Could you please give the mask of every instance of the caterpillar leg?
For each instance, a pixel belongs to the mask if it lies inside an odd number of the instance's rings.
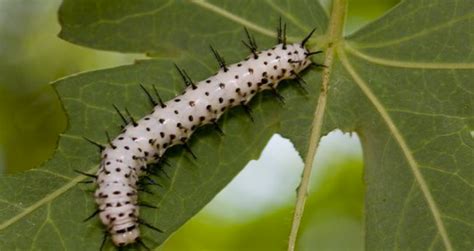
[[[253,119],[252,111],[251,107],[246,104],[247,103],[241,102],[241,105],[245,112],[248,116],[253,123],[254,121],[254,117]]]

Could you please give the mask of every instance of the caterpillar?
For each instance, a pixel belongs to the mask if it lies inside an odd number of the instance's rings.
[[[245,30],[248,41],[243,41],[244,45],[250,49],[251,54],[244,60],[228,66],[218,52],[211,45],[211,50],[219,64],[220,68],[216,74],[195,84],[185,71],[176,66],[178,71],[186,85],[185,92],[164,103],[156,92],[158,102],[152,96],[145,87],[141,86],[154,106],[153,111],[139,120],[134,120],[131,116],[128,121],[116,106],[114,107],[125,124],[121,133],[111,141],[107,133],[108,144],[104,146],[86,138],[90,142],[99,146],[101,150],[101,160],[97,174],[84,174],[94,178],[97,188],[94,195],[98,209],[88,219],[98,214],[101,221],[107,227],[107,231],[115,245],[121,247],[129,244],[138,243],[146,247],[140,238],[140,224],[161,232],[161,230],[147,223],[139,218],[138,187],[139,178],[145,177],[149,164],[160,162],[167,149],[175,145],[182,144],[187,149],[186,142],[198,127],[208,124],[215,124],[225,111],[235,106],[241,105],[251,114],[247,104],[259,91],[270,90],[281,99],[283,98],[276,91],[278,84],[283,80],[294,79],[301,87],[304,82],[299,73],[311,65],[320,66],[325,66],[311,62],[309,57],[323,51],[310,52],[305,45],[316,29],[312,30],[301,42],[290,44],[286,43],[286,24],[282,30],[281,21],[277,30],[278,36],[278,44],[270,49],[258,51],[255,39]],[[107,237],[106,233],[101,249]]]

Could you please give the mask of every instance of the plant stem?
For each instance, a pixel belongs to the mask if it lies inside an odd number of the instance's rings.
[[[321,137],[321,133],[326,104],[327,104],[328,90],[332,65],[337,45],[342,40],[342,36],[347,6],[347,0],[334,0],[328,29],[326,34],[328,43],[324,63],[327,67],[323,70],[321,91],[318,100],[313,120],[309,144],[307,153],[305,157],[305,163],[301,182],[297,190],[297,199],[289,238],[288,251],[294,251],[299,228],[303,214],[308,191],[308,187],[315,156]]]

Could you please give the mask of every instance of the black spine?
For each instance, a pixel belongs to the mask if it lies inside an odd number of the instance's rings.
[[[105,149],[105,146],[95,141],[84,136],[83,135],[83,139],[87,140],[86,141],[99,148],[100,152],[101,151]]]
[[[161,107],[162,108],[166,108],[166,106],[160,96],[155,85],[151,86],[153,87],[154,92],[158,99],[159,103]]]
[[[212,46],[211,44],[210,47],[210,48],[220,67],[221,68],[226,72],[228,71],[228,69],[225,62],[224,58],[221,56],[220,55]]]
[[[301,44],[301,48],[304,48],[306,43],[311,37],[315,31],[317,29],[316,28],[312,29],[312,31],[302,40]]]
[[[144,91],[147,96],[150,103],[154,106],[156,106],[158,104],[153,98],[147,89],[141,84],[140,85],[141,89]]]
[[[164,231],[146,222],[142,219],[138,219],[138,223],[143,225],[147,227],[160,233],[163,233]]]
[[[113,145],[109,135],[107,131],[105,131],[105,133],[107,138],[108,144],[113,148],[111,149],[115,149],[118,148],[114,145]]]
[[[128,124],[128,122],[124,116],[120,111],[116,105],[114,103],[113,106],[115,110],[120,117],[124,125],[123,124],[122,128]]]
[[[125,111],[128,116],[130,119],[132,123],[132,124],[134,127],[138,126],[138,124],[131,114],[128,110],[129,109],[125,108]]]
[[[89,216],[85,219],[82,221],[85,222],[89,220],[96,216],[97,214],[101,212],[101,211],[102,210],[98,209],[95,211]]]
[[[258,59],[258,55],[257,50],[258,47],[256,43],[255,38],[251,35],[246,27],[244,27],[245,32],[247,37],[248,42],[242,41],[242,42],[251,52],[254,56],[254,59]]]

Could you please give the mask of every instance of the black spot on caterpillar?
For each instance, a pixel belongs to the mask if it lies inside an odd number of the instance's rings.
[[[101,150],[101,161],[97,174],[91,176],[96,179],[97,189],[94,196],[99,209],[92,216],[98,214],[103,224],[107,226],[107,230],[116,246],[123,246],[134,243],[138,243],[146,247],[140,239],[139,224],[144,225],[158,231],[162,231],[139,218],[138,188],[139,178],[146,174],[148,165],[162,161],[163,156],[167,149],[175,145],[183,145],[196,158],[186,145],[186,141],[198,127],[208,124],[215,124],[225,110],[241,104],[249,113],[248,103],[259,91],[270,90],[283,102],[283,97],[277,93],[276,88],[281,80],[295,79],[297,83],[303,82],[299,73],[311,65],[321,66],[310,61],[309,57],[322,51],[310,52],[305,45],[314,32],[314,28],[300,43],[286,44],[285,28],[281,29],[281,22],[278,31],[278,38],[279,44],[268,50],[258,51],[256,41],[245,28],[248,41],[243,43],[251,50],[251,55],[244,60],[235,64],[227,65],[222,57],[215,49],[210,47],[219,64],[220,70],[216,74],[204,80],[194,83],[185,72],[176,66],[187,87],[182,94],[167,102],[163,102],[158,94],[158,102],[152,97],[146,88],[142,86],[154,108],[152,113],[137,121],[126,111],[129,120],[114,106],[121,118],[125,123],[121,134],[114,139],[109,140],[106,146],[99,145]],[[217,126],[218,132],[223,132]]]

